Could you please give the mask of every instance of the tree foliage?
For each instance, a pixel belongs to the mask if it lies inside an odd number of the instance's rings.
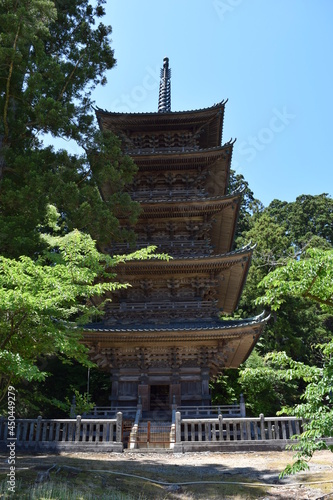
[[[256,244],[245,288],[240,301],[238,315],[243,316],[253,316],[261,312],[264,305],[271,313],[271,320],[265,329],[265,333],[258,345],[258,350],[262,355],[273,350],[283,350],[295,359],[308,363],[316,363],[320,361],[318,351],[313,348],[316,344],[327,341],[333,336],[331,314],[327,308],[324,312],[318,304],[312,301],[309,293],[297,296],[287,295],[279,297],[283,303],[278,310],[262,300],[257,301],[259,283],[268,275],[273,278],[274,274],[269,274],[274,271],[283,273],[284,265],[294,265],[299,261],[309,259],[306,249],[332,250],[328,228],[329,224],[324,225],[324,219],[330,221],[331,211],[333,207],[331,199],[327,194],[314,196],[306,195],[298,197],[295,202],[289,203],[275,200],[266,208],[250,217],[249,221],[250,227],[239,237],[238,246],[251,241]],[[300,216],[306,209],[306,218],[312,221],[312,225],[300,223]]]
[[[324,250],[317,248],[310,248],[305,251],[304,257],[298,260],[290,259],[287,264],[274,270],[265,277],[261,283],[265,290],[265,294],[257,299],[257,304],[269,304],[272,310],[278,310],[283,303],[287,301],[289,296],[307,298],[319,304],[324,308],[333,312],[333,250]]]
[[[267,211],[277,224],[283,224],[286,228],[286,233],[294,247],[300,251],[313,237],[317,237],[316,245],[319,245],[319,239],[331,246],[333,245],[333,199],[326,193],[318,195],[304,195],[298,196],[294,202],[288,203],[277,200],[273,200],[267,209]]]
[[[269,415],[276,414],[283,406],[297,401],[297,383],[285,377],[285,373],[272,364],[269,355],[262,357],[255,350],[240,371],[238,381],[246,400],[248,409],[252,415],[259,416],[260,414]]]
[[[291,447],[296,451],[293,464],[288,464],[281,476],[301,471],[309,468],[308,463],[315,451],[325,449],[329,449],[333,452],[333,445],[327,444],[327,438],[333,438],[333,361],[332,357],[333,351],[333,340],[327,344],[318,346],[322,351],[324,362],[321,367],[315,366],[309,366],[295,361],[289,357],[284,352],[276,353],[272,353],[267,356],[275,366],[277,371],[283,379],[288,381],[292,380],[301,379],[307,383],[306,388],[301,397],[302,402],[293,408],[287,407],[282,408],[281,413],[291,414],[304,419],[303,425],[304,429],[301,435],[294,437],[299,442]]]
[[[2,102],[1,109],[4,147],[30,146],[38,141],[40,132],[48,132],[57,137],[61,136],[67,139],[74,139],[84,146],[91,133],[93,118],[91,106],[91,93],[97,85],[106,84],[105,71],[111,68],[115,62],[110,43],[111,27],[100,22],[96,27],[96,21],[104,15],[103,0],[98,1],[96,7],[92,6],[88,0],[74,0],[70,2],[43,0],[7,0],[1,3],[0,19],[2,36],[0,59],[2,68],[1,91]]]
[[[323,367],[323,352],[315,346],[330,342],[333,337],[333,314],[329,304],[332,287],[330,256],[332,249],[330,233],[331,223],[332,199],[326,194],[314,196],[304,195],[299,197],[292,203],[275,200],[266,208],[252,212],[246,208],[246,229],[238,236],[237,243],[238,247],[251,241],[256,244],[245,287],[238,308],[237,317],[253,316],[262,311],[263,307],[271,313],[271,318],[261,338],[257,344],[256,350],[238,371],[238,376],[230,376],[228,370],[214,385],[214,397],[219,397],[220,404],[228,398],[228,392],[222,388],[228,385],[228,390],[238,394],[242,391],[245,395],[248,411],[257,416],[261,412],[274,415],[283,405],[291,407],[298,402],[298,398],[305,389],[305,381],[299,380],[294,382],[296,389],[290,388],[282,378],[274,375],[276,367],[266,360],[266,354],[273,351],[284,351],[292,359],[310,366]],[[293,268],[293,276],[280,281],[277,277],[281,277],[289,268]],[[325,307],[321,307],[315,297],[326,303]],[[323,294],[322,285],[326,282],[326,294]],[[260,282],[268,286],[257,289]],[[308,222],[304,223],[302,216],[303,211]],[[302,285],[302,293],[294,293],[297,287],[299,291]],[[265,296],[256,300],[261,293]]]
[[[228,188],[228,192],[231,193],[238,191],[242,191],[242,203],[240,208],[238,220],[235,237],[236,245],[237,247],[239,244],[239,238],[251,228],[252,222],[252,217],[256,217],[264,208],[262,203],[254,197],[254,194],[250,188],[248,183],[242,174],[237,174],[231,169]]]
[[[49,251],[35,260],[23,255],[18,260],[0,257],[0,379],[2,392],[6,391],[9,383],[14,384],[20,380],[43,380],[47,374],[38,368],[37,363],[39,358],[56,354],[61,357],[74,359],[88,365],[87,350],[80,341],[82,325],[87,323],[93,317],[102,314],[103,301],[96,307],[92,301],[92,297],[103,297],[108,292],[112,292],[130,285],[116,282],[114,268],[118,263],[133,259],[145,259],[154,257],[167,258],[163,255],[154,255],[152,247],[124,256],[109,257],[98,252],[91,237],[76,230],[63,237],[52,237],[47,238],[51,246]]]
[[[333,342],[332,337],[328,343],[320,345],[324,361],[318,366],[314,365],[309,366],[294,360],[283,353],[279,353],[268,355],[277,368],[276,373],[280,373],[285,380],[302,379],[307,383],[304,393],[301,397],[303,402],[292,408],[285,408],[281,411],[287,412],[306,419],[305,427],[296,444],[293,448],[297,451],[294,463],[286,468],[282,475],[297,472],[303,470],[307,467],[307,460],[311,458],[314,451],[326,448],[333,450],[333,446],[328,446],[325,439],[333,436],[333,402],[332,398],[333,380]],[[260,304],[268,304],[274,310],[279,310],[291,298],[306,298],[317,304],[329,313],[333,314],[333,250],[324,250],[320,248],[308,248],[299,260],[291,259],[282,267],[276,269],[267,275],[261,283],[265,290],[265,294],[256,301]]]
[[[138,204],[131,201],[123,186],[131,180],[136,170],[133,161],[122,154],[119,140],[109,134],[97,131],[93,108],[92,93],[96,86],[106,84],[106,71],[114,67],[115,61],[110,43],[111,27],[103,24],[100,20],[104,14],[103,0],[98,0],[94,8],[88,0],[74,0],[70,2],[43,0],[6,0],[0,4],[0,26],[1,30],[0,63],[1,69],[0,94],[0,243],[2,254],[13,258],[22,255],[33,255],[44,246],[37,228],[44,220],[48,204],[55,204],[62,215],[64,232],[76,228],[89,233],[98,241],[102,248],[113,240],[127,238],[129,233],[120,227],[119,218],[127,218],[130,225],[139,213]],[[45,145],[45,136],[64,139],[64,144],[74,141],[83,153],[73,154]],[[104,196],[101,190],[106,175],[113,189]]]

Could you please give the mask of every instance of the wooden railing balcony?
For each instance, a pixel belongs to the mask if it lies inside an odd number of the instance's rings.
[[[155,239],[153,238],[149,241],[138,240],[135,246],[135,249],[141,249],[151,245],[157,245],[157,252],[166,252],[174,255],[179,254],[183,255],[187,254],[192,255],[211,255],[213,252],[213,247],[208,240],[180,239],[178,240],[166,239]],[[111,250],[111,254],[122,254],[134,251],[134,248],[128,243],[120,243],[113,246]]]
[[[122,302],[117,306],[116,304],[112,303],[109,308],[111,310],[117,310],[120,312],[142,312],[147,311],[151,312],[156,311],[163,311],[186,310],[209,310],[217,306],[217,301],[213,300],[209,301],[196,300],[180,301],[150,301],[146,300],[148,301],[132,302],[127,301]]]
[[[217,418],[221,414],[223,418],[228,417],[245,417],[245,403],[236,403],[231,405],[199,406],[177,406],[177,411],[179,411],[183,418]]]
[[[166,199],[178,198],[197,197],[197,196],[201,199],[207,198],[209,193],[202,188],[184,188],[180,189],[174,188],[166,189],[168,188],[160,189],[138,189],[130,191],[131,199],[139,201],[147,201],[160,198],[163,199],[168,198]]]
[[[110,406],[95,406],[91,412],[87,414],[83,414],[84,418],[94,419],[99,418],[116,418],[117,413],[121,412],[127,418],[131,417],[135,418],[137,411],[137,406],[118,406],[114,408]]]

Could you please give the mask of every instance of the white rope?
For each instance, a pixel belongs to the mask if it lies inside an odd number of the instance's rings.
[[[113,471],[105,470],[97,470],[93,469],[92,472],[105,473],[113,474],[118,475],[140,479],[153,483],[165,486],[172,486],[177,485],[182,486],[200,484],[217,484],[232,485],[255,486],[283,487],[301,486],[304,485],[325,484],[329,483],[333,483],[333,479],[325,481],[316,481],[303,483],[301,482],[284,484],[258,483],[241,482],[233,481],[202,481],[182,482],[170,483],[156,480],[142,476],[131,474]]]

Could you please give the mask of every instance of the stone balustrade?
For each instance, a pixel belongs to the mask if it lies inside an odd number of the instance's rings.
[[[293,437],[302,433],[302,420],[295,417],[266,417],[262,414],[257,418],[224,418],[221,414],[216,418],[183,418],[181,412],[176,412],[176,442],[174,448],[176,452],[207,450],[223,450],[227,449],[231,452],[231,448],[235,451],[255,449],[284,449],[286,445]]]
[[[78,415],[76,419],[43,419],[41,416],[36,419],[17,419],[15,422],[15,441],[17,449],[27,449],[61,451],[67,450],[76,451],[123,451],[122,436],[122,413],[118,412],[116,418],[112,419],[85,419]],[[0,446],[4,447],[8,441],[12,439],[8,434],[8,424],[7,419],[1,417],[0,422]]]
[[[130,450],[141,447],[143,442],[147,443],[151,446],[162,446],[172,448],[174,452],[199,451],[223,451],[282,450],[293,440],[294,436],[300,435],[303,430],[303,421],[295,417],[266,417],[261,414],[258,418],[252,417],[225,417],[220,413],[216,418],[204,418],[199,415],[195,418],[184,417],[180,411],[173,412],[172,423],[141,423],[142,412],[139,404],[128,438]],[[118,412],[116,418],[83,418],[79,416],[75,419],[19,419],[15,421],[16,448],[38,451],[111,451],[122,452],[124,447],[124,439],[123,414]],[[1,417],[0,422],[0,447],[4,449],[13,438],[9,435],[7,418]]]

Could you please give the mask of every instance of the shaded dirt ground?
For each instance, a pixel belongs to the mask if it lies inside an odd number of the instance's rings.
[[[64,453],[57,455],[19,455],[16,462],[17,478],[23,488],[35,483],[38,473],[45,471],[56,463],[56,467],[50,472],[50,481],[68,485],[76,490],[84,493],[76,498],[116,498],[112,495],[119,494],[117,498],[146,499],[177,499],[181,500],[208,499],[298,499],[333,500],[333,454],[327,451],[316,453],[310,464],[310,471],[279,480],[279,474],[286,464],[292,462],[292,452],[213,453],[208,452],[180,454],[164,453],[134,453],[112,454]],[[0,454],[0,480],[4,479],[8,469],[5,454]],[[7,497],[0,494],[0,498]]]

